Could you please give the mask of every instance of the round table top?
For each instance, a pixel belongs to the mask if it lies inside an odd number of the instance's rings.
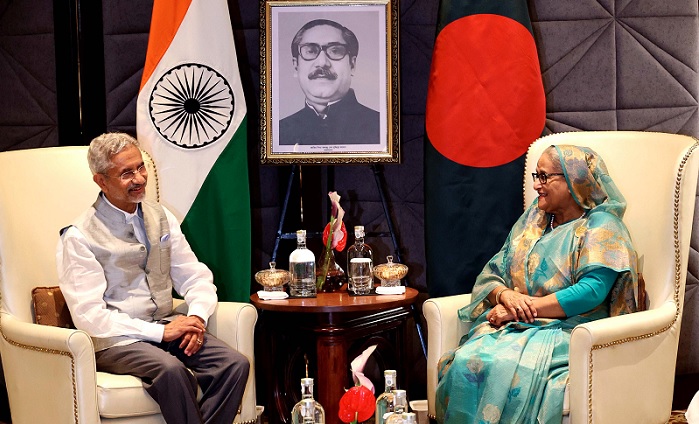
[[[250,296],[251,302],[255,307],[263,310],[283,312],[301,312],[305,313],[324,312],[349,312],[372,311],[406,306],[415,302],[419,291],[413,288],[406,287],[406,293],[399,295],[372,295],[358,296],[350,295],[346,290],[330,293],[320,293],[314,298],[289,298],[281,300],[261,300],[256,292]]]

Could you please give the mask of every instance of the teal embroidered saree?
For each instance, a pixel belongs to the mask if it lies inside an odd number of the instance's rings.
[[[459,310],[460,319],[474,323],[470,331],[461,342],[461,346],[441,357],[439,368],[439,382],[436,394],[437,421],[443,423],[560,423],[562,419],[563,396],[568,376],[568,362],[570,331],[578,324],[609,316],[633,312],[636,308],[634,292],[637,284],[637,260],[628,231],[621,220],[626,206],[624,199],[607,173],[606,166],[596,153],[590,149],[572,146],[556,146],[570,192],[575,200],[586,212],[582,217],[547,231],[550,216],[538,208],[536,201],[526,210],[513,227],[502,249],[491,259],[477,279],[472,296],[472,303]],[[560,319],[539,318],[532,323],[510,322],[500,328],[490,325],[485,316],[492,307],[487,297],[496,287],[504,286],[532,296],[545,296],[570,287],[586,275],[602,269],[609,269],[618,273],[606,300],[592,309],[581,314]]]

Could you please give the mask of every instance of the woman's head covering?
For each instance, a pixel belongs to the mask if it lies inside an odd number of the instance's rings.
[[[626,207],[626,201],[609,175],[605,164],[601,157],[591,148],[568,145],[551,146],[557,151],[570,193],[578,205],[587,211],[594,209],[609,212],[620,218],[623,217]]]
[[[603,160],[595,151],[587,147],[568,145],[551,146],[557,151],[569,190],[573,198],[588,214],[603,212],[608,212],[622,220],[626,207],[625,199],[610,176]],[[638,279],[634,263],[631,270],[620,274],[612,289],[609,297],[610,315],[613,316],[636,311],[637,307],[634,293],[637,289],[637,283]],[[632,258],[635,262],[635,253]]]
[[[574,221],[566,228],[573,231],[576,242],[563,238],[548,245],[552,255],[569,256],[571,279],[577,278],[588,269],[600,267],[617,270],[619,274],[608,296],[608,310],[611,317],[636,311],[635,293],[637,289],[637,258],[627,229],[621,220],[626,208],[626,201],[609,175],[605,163],[597,153],[590,148],[568,145],[555,145],[545,154],[556,152],[570,193],[574,199],[587,213]],[[490,291],[499,286],[529,290],[527,279],[546,278],[545,261],[537,265],[536,261],[530,262],[527,257],[550,226],[550,215],[538,207],[538,198],[528,207],[512,229],[504,246],[489,262],[478,277],[472,293],[473,303],[461,309],[458,315],[465,320],[475,320],[492,305],[485,301]],[[584,238],[595,246],[590,248],[579,241]],[[540,276],[535,275],[541,269]],[[545,280],[538,289],[545,285]],[[550,291],[554,286],[545,289]]]

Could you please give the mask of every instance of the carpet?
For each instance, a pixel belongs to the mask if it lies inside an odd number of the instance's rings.
[[[687,421],[684,414],[685,410],[674,410],[676,411],[672,411],[668,424],[680,424],[687,423]]]

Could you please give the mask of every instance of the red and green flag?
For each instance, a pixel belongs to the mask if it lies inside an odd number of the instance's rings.
[[[524,156],[529,145],[542,134],[545,122],[545,98],[536,47],[532,32],[526,0],[442,0],[430,75],[426,113],[425,174],[425,229],[428,291],[432,297],[470,292],[477,276],[487,262],[502,246],[511,227],[522,212]]]
[[[146,60],[137,105],[137,136],[142,145],[152,156],[157,166],[160,201],[182,221],[182,230],[198,258],[212,270],[220,301],[249,301],[251,282],[251,220],[247,157],[247,111],[238,66],[227,0],[154,0]]]

